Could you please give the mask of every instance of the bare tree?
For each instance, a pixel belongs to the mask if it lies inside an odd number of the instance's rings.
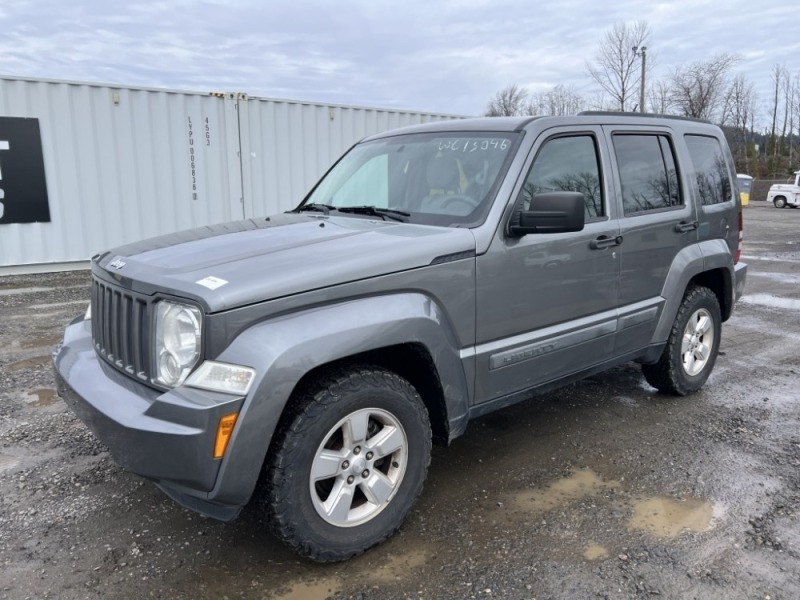
[[[620,23],[614,25],[601,41],[593,64],[586,63],[588,73],[603,89],[611,98],[618,110],[625,111],[637,104],[637,92],[641,79],[641,72],[635,48],[645,46],[650,36],[650,30],[646,21],[638,21],[632,24]]]
[[[779,165],[780,161],[779,157],[783,152],[787,122],[788,112],[786,105],[789,101],[789,84],[790,76],[785,65],[775,64],[772,70],[771,77],[773,85],[772,103],[771,107],[772,119],[767,150],[767,169],[769,174],[774,177],[781,169]],[[780,112],[783,112],[783,119],[782,132],[779,137],[778,133]]]
[[[793,148],[792,141],[800,139],[800,74],[796,74],[793,83],[794,91],[791,112],[791,122],[789,130],[790,141],[789,172],[795,171],[795,155],[792,149]]]
[[[651,112],[659,114],[668,114],[672,108],[671,92],[668,84],[662,80],[658,80],[651,85],[648,97]]]
[[[598,91],[592,95],[586,98],[585,107],[586,110],[599,111],[610,111],[617,110],[619,106],[615,106],[606,94],[602,91]]]
[[[708,60],[695,62],[675,68],[670,76],[671,102],[680,115],[711,120],[718,119],[724,100],[727,87],[727,77],[732,66],[737,62],[738,58],[723,52]]]
[[[722,122],[730,128],[730,145],[738,166],[742,165],[747,173],[751,170],[748,160],[748,153],[752,124],[757,106],[757,95],[753,84],[749,82],[744,75],[738,74],[732,81],[725,98]]]
[[[528,92],[515,83],[505,87],[498,91],[488,105],[485,114],[487,116],[515,116],[527,114],[528,107],[526,103]]]
[[[783,153],[784,141],[788,142],[791,151],[791,141],[787,139],[787,126],[789,129],[789,133],[791,136],[791,107],[794,97],[794,88],[792,80],[788,71],[784,67],[784,75],[781,86],[781,90],[783,95],[783,122],[781,132],[781,153]]]
[[[559,84],[547,91],[533,94],[527,108],[527,112],[532,115],[550,115],[554,116],[565,115],[573,115],[579,113],[584,107],[586,103],[582,96],[575,91],[572,87]]]

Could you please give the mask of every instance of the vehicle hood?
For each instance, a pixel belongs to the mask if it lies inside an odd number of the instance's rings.
[[[216,312],[248,304],[355,281],[427,266],[463,253],[467,256],[475,251],[475,241],[470,229],[438,227],[352,217],[316,216],[285,214],[265,219],[253,219],[188,230],[115,248],[96,259],[94,269],[101,277],[116,280],[118,284],[148,295],[158,292],[195,299],[209,312]]]

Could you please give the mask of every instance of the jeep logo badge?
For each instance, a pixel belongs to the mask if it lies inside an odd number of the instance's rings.
[[[114,260],[108,263],[107,268],[110,269],[121,270],[127,263],[119,257],[116,257]]]

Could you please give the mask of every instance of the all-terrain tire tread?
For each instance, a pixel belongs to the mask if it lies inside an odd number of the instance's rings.
[[[688,385],[683,373],[679,371],[682,367],[673,357],[680,353],[680,347],[687,318],[698,302],[704,299],[708,300],[717,307],[714,318],[719,320],[719,304],[716,296],[709,288],[702,286],[692,286],[686,291],[671,329],[667,343],[658,361],[653,364],[642,364],[642,372],[647,383],[664,393],[680,396],[684,396],[695,392],[700,387]],[[716,355],[708,367],[709,373],[713,366]],[[719,344],[718,337],[715,343]]]
[[[431,439],[428,413],[415,388],[405,380],[392,371],[372,366],[358,366],[329,370],[303,388],[298,390],[296,396],[287,408],[275,433],[265,467],[266,492],[263,500],[267,513],[269,526],[274,535],[283,541],[299,554],[318,562],[335,562],[351,558],[384,541],[398,530],[402,524],[402,520],[393,528],[384,532],[381,536],[345,554],[336,550],[320,548],[307,540],[288,515],[296,502],[295,498],[287,497],[279,492],[288,488],[287,480],[296,464],[292,459],[300,448],[309,442],[308,429],[344,396],[356,391],[365,383],[378,387],[387,387],[411,399],[410,406],[427,429],[424,470],[413,496],[412,505],[421,493],[424,475],[430,463]]]

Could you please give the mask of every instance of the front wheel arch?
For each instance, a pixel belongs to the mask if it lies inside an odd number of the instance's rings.
[[[404,343],[359,353],[318,366],[306,373],[298,382],[284,410],[297,400],[298,392],[311,382],[334,370],[346,369],[354,365],[369,365],[393,372],[410,383],[420,396],[427,410],[432,429],[433,441],[438,445],[446,446],[451,438],[451,426],[448,416],[447,404],[438,370],[428,348],[420,343]]]

